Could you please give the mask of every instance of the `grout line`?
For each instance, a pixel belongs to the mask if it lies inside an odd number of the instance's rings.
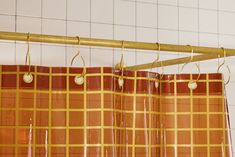
[[[115,0],[113,0],[113,41],[115,38],[115,34],[114,36],[115,32]],[[115,51],[114,53],[115,49],[114,47],[113,49],[113,56],[112,60],[113,64],[113,67],[115,67],[115,57],[114,55]]]
[[[41,15],[40,19],[41,25],[41,34],[43,34],[43,0],[41,0]],[[42,65],[42,53],[43,47],[42,49],[43,44],[44,43],[40,42],[40,65]]]
[[[91,28],[91,24],[92,24],[91,20],[92,16],[92,4],[91,6],[92,0],[90,0],[90,15],[89,19],[90,17],[89,22],[89,27],[90,25],[89,31],[90,29],[89,34],[90,32],[89,36],[91,39],[91,32],[92,34]],[[91,54],[92,50],[90,46],[89,48],[89,66],[93,65],[92,64],[92,56],[91,58],[92,55]]]
[[[177,26],[178,24],[177,29],[178,27],[178,36],[177,40],[178,40],[177,42],[179,45],[180,41],[180,30],[179,32],[180,28],[180,23],[179,16],[180,18],[179,14],[180,16],[180,10],[178,6],[179,6],[179,0],[177,0],[177,12],[178,16],[177,14],[178,20]],[[177,67],[178,65],[178,73],[180,73],[180,66],[178,63]],[[178,51],[177,56],[180,57],[180,53]]]
[[[15,20],[15,32],[17,32],[17,3],[18,5],[17,0],[15,0],[15,16],[14,14]],[[14,55],[14,61],[16,65],[16,40],[15,42]]]
[[[135,0],[135,40],[136,42],[138,38],[137,37],[137,27],[138,29],[137,22],[137,15],[138,17],[137,10],[137,0]],[[135,64],[137,64],[137,58],[138,56],[137,51],[135,48]]]
[[[68,0],[66,0],[66,7],[65,5],[66,9],[65,22],[65,34],[67,38],[68,34]],[[64,53],[65,57],[65,66],[68,66],[68,61],[67,63],[68,59],[68,48],[66,43],[64,47],[65,47],[65,55]]]

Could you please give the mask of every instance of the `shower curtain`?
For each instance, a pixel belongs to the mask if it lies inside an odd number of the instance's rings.
[[[0,156],[9,157],[229,157],[231,144],[227,105],[222,74],[217,73],[211,74],[201,74],[195,90],[188,89],[188,81],[197,78],[198,74],[170,74],[160,75],[150,72],[116,71],[108,67],[86,68],[83,84],[78,85],[74,82],[74,78],[82,73],[83,68],[48,67],[31,66],[30,71],[34,80],[30,83],[24,83],[23,75],[28,72],[28,66],[16,66],[2,65],[0,69],[1,73],[0,80]],[[118,84],[123,77],[123,86]]]

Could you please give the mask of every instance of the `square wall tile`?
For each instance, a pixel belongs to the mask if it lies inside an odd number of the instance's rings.
[[[198,5],[198,0],[177,0],[179,1],[179,5],[181,6],[188,7],[196,7],[197,9]]]
[[[0,0],[0,14],[4,14],[15,15],[15,4],[16,6],[15,2],[17,1],[13,0]]]
[[[235,83],[234,82],[230,82],[226,87],[226,93],[228,104],[232,106],[235,106],[235,99],[234,95],[235,89]],[[235,123],[231,123],[231,127],[234,128],[235,128]],[[230,113],[234,113],[235,112],[230,110]],[[234,116],[235,116],[235,114],[230,114]]]
[[[158,14],[159,12],[158,19],[158,27],[164,29],[173,29],[177,30],[178,28],[178,8],[175,6],[167,6],[159,5],[158,10],[159,8]]]
[[[30,43],[30,53],[29,51],[30,55],[31,65],[40,65],[41,57],[41,45],[39,44],[34,44]],[[25,65],[25,61],[27,50],[27,44],[21,43],[17,43],[16,46],[16,64],[23,65]]]
[[[36,33],[40,34],[41,32],[41,19],[39,18],[24,17],[20,17],[20,15],[17,19],[17,32],[25,32]]]
[[[201,61],[200,62],[200,67],[201,73],[216,73],[217,71],[218,63],[218,59],[211,59],[213,60]]]
[[[234,122],[235,118],[235,106],[231,105],[233,106],[229,106],[229,115],[231,122],[230,120],[231,129],[234,130],[232,133],[235,133],[235,120]]]
[[[155,28],[157,27],[157,6],[153,4],[149,3],[137,3],[137,26],[139,26]]]
[[[230,150],[234,152],[232,152],[234,157],[235,154],[235,146],[234,148],[235,142],[234,143],[235,139],[235,129],[231,129],[231,136],[232,146],[232,150]],[[231,120],[230,125],[231,123],[235,123],[235,122],[233,122],[233,119],[232,121],[230,117],[230,122]],[[231,153],[231,155],[232,155],[232,154]]]
[[[218,35],[216,34],[210,34],[204,33],[200,33],[199,36],[200,40],[199,38],[199,45],[202,46],[214,47],[218,47],[219,46],[218,43],[219,42],[218,39]]]
[[[66,22],[62,20],[55,20],[43,19],[42,26],[42,32],[43,34],[58,35],[66,35]]]
[[[229,67],[231,71],[230,78],[231,82],[234,83],[235,83],[235,66],[234,61],[235,63],[235,58],[234,57],[232,58],[230,57],[226,59],[226,63]],[[235,106],[235,101],[234,104]],[[221,60],[222,62],[222,59]]]
[[[220,46],[222,46],[226,48],[233,48],[234,50],[235,46],[235,36],[229,35],[220,35],[220,36],[219,40],[220,39],[219,43],[220,41]]]
[[[113,50],[111,49],[96,48],[92,48],[91,51],[91,66],[95,66],[99,67],[99,66],[103,67],[108,66],[112,67],[114,65],[113,62]]]
[[[217,11],[204,10],[200,10],[199,13],[199,31],[202,32],[214,33],[218,33],[218,29],[217,24],[218,26],[217,20],[218,22],[217,17]]]
[[[84,66],[81,57],[82,56],[85,62],[85,66],[87,67],[90,66],[90,49],[86,47],[82,47],[81,45],[80,50],[80,55],[76,57],[73,63],[72,67],[82,67]],[[67,54],[67,66],[69,66],[70,68],[71,64],[72,58],[75,56],[78,50],[77,46],[69,46],[71,47],[67,47],[66,56]]]
[[[64,46],[52,45],[42,45],[42,65],[49,66],[66,66],[65,48]]]
[[[235,35],[235,21],[230,19],[234,19],[235,17],[235,13],[229,12],[220,12],[219,15],[219,33],[224,34],[231,34]]]
[[[30,16],[37,17],[41,17],[41,0],[17,0],[17,15]]]
[[[91,37],[96,38],[112,39],[113,39],[113,25],[105,24],[98,24],[92,23],[91,26]]]
[[[173,5],[177,5],[178,0],[158,0],[158,3],[161,4]]]
[[[9,31],[14,32],[15,30],[15,16],[1,15],[0,16],[0,22],[1,20],[0,25],[0,30],[3,31]]]
[[[135,25],[135,2],[131,1],[115,0],[114,3],[114,22],[115,24],[128,25]]]
[[[145,28],[139,28],[141,27],[137,28],[137,41],[144,42],[156,42],[157,40],[157,29]]]
[[[187,8],[180,8],[179,11],[179,28],[180,30],[189,31],[198,31],[198,11],[197,9]]]
[[[68,19],[71,20],[77,20],[86,21],[90,21],[90,1],[88,0],[67,0],[68,9],[67,11],[68,15]]]
[[[135,28],[131,26],[124,26],[114,25],[114,39],[119,40],[126,40],[135,41]]]
[[[217,1],[213,0],[199,0],[199,8],[210,9],[217,9],[218,5]]]
[[[86,37],[90,37],[90,23],[86,22],[81,22],[71,21],[67,21],[67,35],[70,36],[77,36]]]
[[[15,64],[15,43],[11,42],[0,42],[0,49],[1,47],[0,54],[0,64],[2,65],[6,65]]]
[[[158,42],[162,43],[177,44],[178,44],[178,31],[163,30],[159,30],[158,33]]]
[[[113,1],[109,0],[91,0],[91,20],[92,22],[107,23],[113,23]],[[104,7],[105,5],[105,9]],[[121,9],[120,7],[119,9]]]
[[[230,11],[235,11],[234,5],[235,7],[235,1],[233,0],[219,0],[219,10]]]
[[[43,12],[42,14],[44,18],[50,18],[61,19],[65,19],[66,17],[66,0],[43,0],[42,10]]]
[[[145,51],[141,52],[143,51],[137,51],[137,64],[139,64],[152,63],[157,57],[157,50],[156,52],[152,51],[153,52],[148,51],[150,52]]]
[[[199,35],[198,33],[188,32],[179,32],[179,44],[184,45],[198,45],[199,43],[198,44],[199,40]]]

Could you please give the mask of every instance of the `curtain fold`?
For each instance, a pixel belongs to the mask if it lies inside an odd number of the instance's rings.
[[[30,70],[34,80],[30,83],[24,82],[23,77],[28,71],[28,66],[14,66],[4,65],[0,67],[1,72],[0,81],[0,156],[13,157],[88,157],[231,157],[231,148],[230,131],[227,105],[222,74],[217,73],[211,74],[201,74],[195,90],[190,90],[188,86],[189,81],[197,79],[198,74],[172,74],[160,75],[156,73],[124,71],[123,74],[108,67],[100,68],[86,68],[83,84],[79,85],[75,83],[74,78],[82,73],[83,68],[72,68],[32,66]],[[123,80],[123,86],[119,85],[121,77]]]

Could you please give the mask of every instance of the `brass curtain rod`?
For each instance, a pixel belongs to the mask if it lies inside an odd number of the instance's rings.
[[[76,37],[66,36],[46,35],[47,34],[30,34],[30,42],[41,42],[45,43],[64,44],[70,44],[74,45],[78,44],[77,38]],[[121,48],[122,46],[123,41],[121,40],[98,39],[94,38],[86,38],[80,37],[80,44],[86,46],[111,47],[109,48]],[[144,42],[124,41],[124,48],[127,49],[132,49],[151,50],[158,50],[158,47],[156,43]],[[28,33],[8,32],[6,32],[0,31],[0,39],[5,40],[26,41],[27,41],[27,37]],[[182,45],[166,44],[160,43],[161,45],[161,51],[189,53],[191,52],[191,48],[190,47],[186,45]],[[193,49],[195,53],[209,54],[212,55],[223,55],[223,51],[219,48],[206,47],[196,46],[192,46]],[[226,49],[226,54],[231,56],[235,56],[235,49]]]
[[[140,70],[153,68],[160,67],[163,65],[164,66],[170,66],[174,65],[181,64],[188,62],[191,58],[192,57],[181,57],[183,58],[179,58],[167,60],[160,61],[153,63],[149,63],[143,64],[132,66],[125,67],[126,70]],[[192,62],[202,61],[218,58],[218,56],[214,55],[196,55],[196,57],[195,55],[191,61]],[[221,57],[223,57],[222,55]]]
[[[198,61],[202,61],[217,58],[218,56],[223,57],[224,53],[221,48],[206,47],[196,46],[178,45],[170,44],[161,44],[161,51],[175,52],[180,53],[191,53],[192,48],[195,53],[200,53],[205,55],[194,56],[192,62]],[[58,44],[67,44],[76,45],[78,44],[77,37],[61,36],[52,35],[38,34],[30,34],[30,42],[38,42]],[[86,38],[80,37],[80,45],[89,46],[105,47],[116,48],[122,48],[123,41],[121,40],[98,39],[94,38]],[[124,41],[124,49],[131,49],[152,50],[158,50],[158,44],[154,43],[144,42]],[[27,40],[28,33],[6,32],[0,31],[0,40],[28,41]],[[153,64],[150,63],[138,65],[133,66],[125,67],[125,69],[130,70],[139,70],[152,68],[161,66],[161,62],[157,62]],[[179,58],[175,59],[162,61],[162,66],[167,66],[185,63],[191,58],[189,57]],[[235,49],[226,49],[226,56],[235,56]]]

